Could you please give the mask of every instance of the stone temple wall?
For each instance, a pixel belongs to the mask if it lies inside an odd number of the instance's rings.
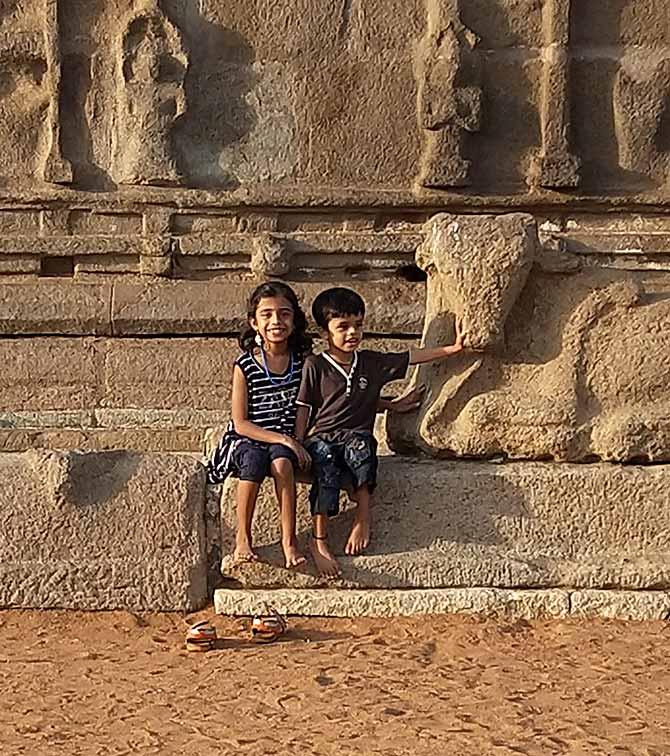
[[[27,490],[40,491],[40,471],[70,465],[55,489],[49,472],[44,501],[57,522],[89,511],[101,544],[114,529],[98,511],[86,471],[105,468],[113,514],[123,520],[124,502],[144,501],[137,458],[53,456],[46,468],[31,448],[194,452],[228,414],[230,371],[248,293],[260,279],[284,278],[309,302],[323,288],[340,282],[358,289],[368,301],[370,338],[383,349],[450,339],[458,315],[474,352],[414,376],[429,388],[420,412],[389,421],[388,439],[394,450],[449,458],[533,460],[531,466],[431,462],[430,475],[412,462],[388,463],[390,508],[407,495],[406,481],[423,474],[411,505],[421,509],[435,479],[441,492],[435,528],[413,546],[395,514],[375,553],[343,566],[357,587],[505,587],[668,588],[667,551],[662,538],[670,454],[670,37],[668,3],[657,0],[139,0],[4,0],[0,5],[0,431],[3,471]],[[187,593],[188,577],[175,573],[170,584],[185,598],[137,606],[192,606],[202,598],[202,490],[178,505],[198,515],[174,522],[171,536],[149,526],[142,537],[158,550],[190,542],[198,589]],[[51,558],[36,550],[19,570],[13,534],[2,548],[20,586],[11,596],[38,596],[35,567]],[[131,581],[122,567],[129,558],[146,578],[136,549],[115,541],[119,597]],[[549,506],[561,494],[564,478],[574,480],[570,531]],[[170,507],[167,483],[142,510],[150,523]],[[62,575],[77,584],[80,551],[59,554]],[[459,486],[459,519],[443,511],[451,484]],[[181,475],[178,457],[145,462]],[[274,505],[267,496],[258,521],[275,523]],[[639,469],[570,463],[656,463]],[[521,490],[514,512],[499,491]],[[84,592],[78,605],[114,606]],[[473,504],[484,513],[481,529],[468,514]],[[222,536],[230,531],[229,511],[224,508]],[[435,567],[435,552],[446,549],[443,567]],[[0,507],[20,513],[11,496]],[[36,598],[5,600],[23,606]]]
[[[227,412],[229,372],[245,296],[262,277],[284,277],[309,298],[322,287],[341,281],[360,289],[370,305],[369,331],[383,342],[416,339],[423,331],[427,276],[415,264],[415,252],[434,226],[423,226],[435,213],[496,215],[513,210],[528,213],[540,232],[534,250],[481,365],[459,366],[460,378],[433,371],[425,376],[433,389],[420,418],[407,418],[392,431],[398,448],[418,447],[436,454],[569,459],[666,460],[670,445],[667,376],[670,273],[668,203],[670,54],[666,4],[655,0],[608,0],[580,3],[563,0],[239,0],[9,0],[0,6],[0,45],[3,61],[0,115],[0,448],[10,452],[35,446],[197,450],[207,429]],[[427,261],[429,301],[448,284]],[[447,334],[450,326],[431,316],[429,340]],[[471,252],[485,269],[488,251],[483,242]],[[435,312],[459,311],[447,295]]]

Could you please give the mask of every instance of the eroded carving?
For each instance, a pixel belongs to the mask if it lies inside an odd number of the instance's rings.
[[[524,214],[509,214],[496,218],[492,216],[460,216],[440,214],[428,221],[424,227],[425,240],[417,252],[417,264],[428,273],[428,299],[433,305],[428,311],[426,322],[427,333],[439,330],[430,318],[443,318],[446,312],[455,313],[462,321],[467,345],[473,349],[482,349],[492,346],[500,339],[502,327],[509,312],[524,285],[539,246],[535,221],[532,216]]]
[[[464,156],[464,142],[466,134],[478,131],[481,126],[482,92],[478,83],[479,73],[477,57],[474,51],[478,38],[460,22],[457,0],[427,0],[427,31],[419,45],[415,71],[418,87],[418,119],[424,142],[418,181],[424,187],[436,189],[469,185],[470,161]]]
[[[281,239],[269,234],[260,234],[254,238],[253,242],[250,269],[260,279],[285,276],[290,271],[290,253]]]
[[[670,59],[660,57],[645,50],[627,52],[622,61],[614,83],[613,105],[620,166],[627,170],[662,181],[667,177],[670,166],[667,146],[662,144],[661,134],[664,122],[668,115],[668,99],[670,95]]]
[[[57,0],[45,0],[27,8],[14,3],[2,4],[0,19],[0,60],[3,68],[0,77],[0,142],[3,148],[2,175],[8,179],[25,181],[30,178],[65,183],[71,180],[70,164],[62,158],[60,150],[59,119],[60,63],[58,32]]]
[[[421,448],[433,454],[575,461],[608,460],[620,462],[639,460],[666,461],[670,458],[670,395],[666,384],[670,365],[670,283],[648,274],[595,268],[548,273],[544,264],[525,270],[531,260],[542,261],[526,216],[518,216],[512,223],[503,216],[439,216],[430,223],[419,261],[429,261],[425,342],[430,345],[448,340],[455,315],[463,318],[467,341],[486,350],[466,353],[449,364],[421,367],[415,380],[428,386],[427,398],[418,418],[393,417],[389,428],[396,449]],[[467,260],[463,273],[457,270]]]
[[[536,180],[539,185],[548,188],[569,188],[578,186],[580,182],[580,160],[570,152],[570,66],[569,49],[571,0],[543,0],[543,33],[544,37],[540,111],[542,146],[535,166]]]
[[[115,53],[117,93],[117,121],[114,135],[112,176],[118,184],[176,184],[181,178],[174,149],[172,132],[176,119],[186,111],[184,81],[188,64],[188,57],[180,32],[163,12],[155,0],[148,0],[142,8],[129,17],[123,27]]]

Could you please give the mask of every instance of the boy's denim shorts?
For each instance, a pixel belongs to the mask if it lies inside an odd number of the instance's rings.
[[[339,513],[339,493],[348,480],[353,482],[354,491],[366,484],[372,493],[376,485],[378,461],[377,456],[377,443],[372,433],[365,431],[339,431],[311,437],[306,443],[306,448],[311,457],[314,480],[310,493],[311,515],[322,514],[332,517]]]
[[[240,480],[261,483],[270,473],[271,464],[277,459],[287,458],[296,469],[298,461],[295,453],[286,446],[279,444],[268,444],[244,438],[237,444],[233,453],[232,464],[232,475]]]

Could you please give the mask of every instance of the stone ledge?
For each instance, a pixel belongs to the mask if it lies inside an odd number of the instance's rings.
[[[202,452],[204,430],[200,428],[181,429],[177,428],[162,429],[138,427],[134,428],[103,428],[91,427],[69,428],[4,428],[0,427],[0,452],[23,452],[27,450],[39,448],[46,449],[101,451],[123,449],[128,451],[149,452]]]
[[[132,283],[119,280],[114,286],[112,309],[112,326],[114,335],[207,334],[237,333],[243,324],[247,298],[258,282],[251,279],[246,281],[205,281],[199,282],[180,280],[164,282]],[[381,281],[329,281],[318,283],[287,282],[301,299],[304,309],[308,313],[313,300],[319,292],[331,286],[346,285],[361,290],[365,298],[367,311],[366,328],[370,333],[387,334],[420,335],[423,326],[424,308],[423,298],[425,287],[421,284],[392,279]]]
[[[386,617],[459,613],[497,615],[520,619],[580,617],[585,618],[600,617],[615,619],[643,621],[667,619],[670,612],[670,592],[572,591],[562,589],[540,590],[517,590],[486,588],[463,588],[459,589],[371,590],[323,589],[286,589],[264,590],[222,589],[215,591],[215,611],[220,614],[236,616],[249,616],[272,607],[284,615],[342,617]]]
[[[343,574],[342,587],[364,589],[425,589],[481,587],[519,589],[545,589],[568,586],[572,589],[670,590],[670,466],[628,467],[607,464],[581,465],[522,462],[505,464],[419,460],[390,456],[380,459],[380,485],[375,495],[373,540],[365,556],[339,558]],[[296,572],[282,569],[277,507],[271,484],[264,485],[258,500],[254,525],[255,545],[264,564],[229,565],[235,521],[233,481],[228,481],[222,491],[222,543],[224,575],[246,588],[313,588],[325,585],[311,570]],[[331,523],[332,544],[337,554],[341,554],[351,523],[351,511],[345,511]],[[299,488],[299,536],[306,541],[311,529],[306,485]]]

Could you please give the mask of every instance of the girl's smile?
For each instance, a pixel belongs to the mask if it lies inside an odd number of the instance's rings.
[[[265,297],[260,300],[254,317],[249,322],[261,337],[265,344],[279,346],[288,340],[294,329],[294,312],[291,304],[285,297]]]

